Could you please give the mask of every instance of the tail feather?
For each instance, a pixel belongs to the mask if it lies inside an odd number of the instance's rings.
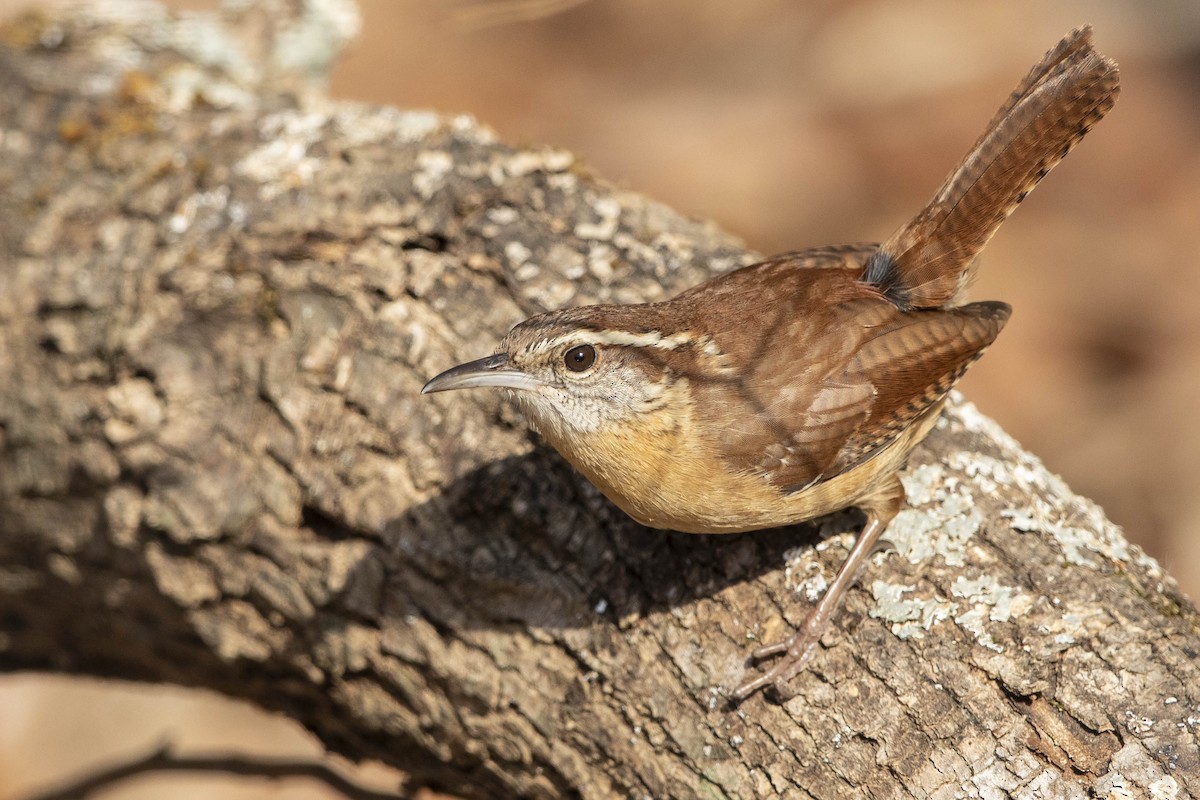
[[[1002,223],[1033,188],[1112,107],[1120,90],[1117,64],[1094,50],[1090,25],[1072,31],[1031,70],[993,117],[987,128],[927,206],[914,219],[891,236],[867,262],[863,280],[874,285],[901,308],[935,308],[953,305],[969,282],[975,258]]]

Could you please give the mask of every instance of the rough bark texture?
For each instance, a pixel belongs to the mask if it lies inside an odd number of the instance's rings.
[[[1159,567],[971,406],[957,400],[904,475],[912,504],[890,529],[898,551],[876,557],[789,702],[726,703],[750,647],[798,622],[844,555],[849,535],[816,541],[816,527],[717,538],[653,532],[634,525],[533,437],[494,392],[420,398],[422,380],[451,363],[485,354],[509,326],[530,313],[567,304],[655,299],[752,258],[720,231],[589,177],[567,152],[509,147],[472,121],[332,103],[239,70],[232,36],[113,4],[105,17],[27,18],[0,31],[0,670],[49,670],[208,687],[293,716],[334,749],[357,758],[379,758],[437,786],[476,796],[869,797],[1169,797],[1200,794],[1200,616]],[[852,512],[822,523],[826,533],[853,531],[859,520]]]

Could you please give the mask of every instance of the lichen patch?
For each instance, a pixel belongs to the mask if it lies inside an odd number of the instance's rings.
[[[936,595],[930,598],[904,597],[906,593],[913,591],[915,587],[911,585],[892,584],[884,581],[874,581],[870,586],[875,603],[868,615],[888,624],[894,635],[901,639],[920,638],[937,623],[950,618],[957,613],[958,604]]]

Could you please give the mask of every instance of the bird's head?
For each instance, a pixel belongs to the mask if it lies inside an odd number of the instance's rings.
[[[516,325],[502,341],[496,354],[454,367],[432,378],[422,389],[422,394],[474,387],[497,387],[507,389],[540,432],[556,443],[623,423],[635,415],[655,410],[663,403],[666,393],[680,377],[685,353],[695,344],[690,331],[665,331],[651,327],[659,316],[651,305],[637,306],[590,306],[542,314]]]

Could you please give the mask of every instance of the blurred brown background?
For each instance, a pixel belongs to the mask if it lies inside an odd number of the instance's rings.
[[[547,143],[572,150],[605,177],[650,195],[688,214],[714,219],[763,254],[812,245],[883,238],[923,205],[1026,69],[1070,27],[1092,21],[1100,49],[1122,65],[1123,94],[1114,111],[1028,199],[986,250],[973,298],[1008,300],[1016,311],[1004,334],[964,382],[963,391],[1080,492],[1097,500],[1134,540],[1162,561],[1194,599],[1200,591],[1200,312],[1200,6],[1194,0],[970,3],[947,0],[854,0],[801,3],[777,0],[364,0],[362,36],[341,61],[330,86],[334,97],[477,116],[511,142]],[[104,753],[128,752],[169,730],[244,731],[248,712],[211,713],[212,701],[136,693],[135,712],[103,712],[131,737],[121,742],[99,722],[88,726],[80,694],[36,691],[35,682],[4,679],[0,689],[0,797],[98,759],[97,745],[45,733],[69,723],[100,733]],[[264,736],[278,748],[314,746],[282,723]],[[244,796],[297,796],[298,787],[241,786]],[[103,703],[114,703],[115,689],[88,691]],[[206,8],[212,3],[179,0],[176,9]],[[0,0],[0,13],[25,4]],[[140,797],[133,788],[111,796]]]

